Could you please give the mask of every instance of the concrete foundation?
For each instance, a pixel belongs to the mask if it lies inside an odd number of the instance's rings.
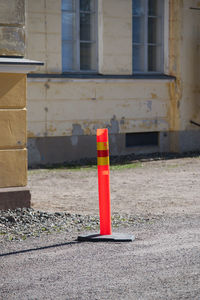
[[[89,136],[54,137],[36,138],[28,138],[28,161],[29,167],[35,167],[40,165],[55,164],[61,164],[65,162],[78,161],[82,159],[87,159],[96,158],[97,154],[96,145],[96,136]],[[109,139],[110,155],[115,156],[119,156],[133,154],[146,154],[160,152],[168,152],[168,133],[159,133],[159,141],[157,146],[155,145],[128,147],[126,147],[126,134],[110,134]],[[76,139],[76,143],[74,143],[74,139]]]
[[[34,138],[28,138],[28,163],[29,167],[35,167],[43,165],[61,164],[66,162],[68,163],[74,161],[78,162],[83,159],[95,159],[97,155],[96,144],[96,136],[82,136],[56,137]],[[109,134],[109,150],[110,156],[121,156],[133,154],[137,155],[144,154],[180,152],[179,153],[199,151],[200,147],[200,131],[191,131],[173,132],[158,132],[158,145],[149,145],[126,147],[126,134]],[[175,150],[179,148],[179,151]]]
[[[0,210],[14,209],[19,208],[30,208],[31,204],[31,197],[30,190],[25,188],[4,188],[0,189]]]

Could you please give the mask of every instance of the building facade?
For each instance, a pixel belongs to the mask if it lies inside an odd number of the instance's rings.
[[[0,0],[0,130],[0,209],[13,209],[17,207],[30,207],[30,191],[25,187],[27,183],[27,136],[26,105],[26,81],[28,71],[35,69],[35,65],[41,65],[42,63],[23,58],[25,54],[25,0]]]
[[[46,63],[28,76],[28,149],[30,166],[57,163],[67,162],[96,156],[96,128],[109,128],[110,150],[111,155],[124,155],[132,153],[175,152],[196,151],[200,150],[200,89],[199,85],[200,73],[200,1],[195,0],[41,0],[26,0],[26,56]]]

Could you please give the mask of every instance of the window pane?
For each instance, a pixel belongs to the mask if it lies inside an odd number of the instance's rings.
[[[154,16],[158,16],[159,14],[159,10],[158,1],[156,0],[149,0],[148,5],[148,15]],[[160,2],[162,1],[160,0],[159,0]]]
[[[133,45],[133,71],[136,72],[144,72],[145,68],[144,67],[144,46],[139,46]]]
[[[96,50],[96,17],[95,8],[96,0],[62,0],[62,59],[63,71],[66,72],[68,71],[95,70],[96,68],[97,55]],[[77,9],[80,8],[80,11]]]
[[[63,40],[72,40],[74,37],[75,19],[75,14],[73,13],[67,12],[63,12],[62,17],[62,36]]]
[[[95,40],[94,39],[94,28],[95,30],[94,21],[94,14],[82,13],[80,15],[80,40],[87,41]]]
[[[73,11],[74,9],[75,1],[73,0],[62,0],[62,10],[66,10]]]
[[[62,44],[62,59],[63,71],[65,72],[71,70],[73,70],[75,67],[75,46],[73,42],[63,41]]]
[[[164,0],[132,0],[133,8],[132,36],[133,44],[133,72],[163,72],[163,24],[164,4]]]
[[[159,34],[161,30],[161,26],[159,26],[159,22],[160,23],[158,18],[150,18],[152,17],[148,18],[148,43],[159,43],[160,41],[160,34]]]
[[[143,15],[145,10],[144,0],[133,0],[132,5],[133,11],[133,15]]]
[[[87,43],[80,43],[80,69],[83,70],[95,70],[96,66],[96,49],[95,44]]]
[[[161,72],[162,70],[162,48],[159,46],[149,46],[148,49],[148,71],[154,71]]]
[[[94,0],[80,0],[80,11],[94,11]]]
[[[135,17],[133,18],[132,27],[132,35],[133,43],[140,43],[144,42],[144,18],[142,17]]]

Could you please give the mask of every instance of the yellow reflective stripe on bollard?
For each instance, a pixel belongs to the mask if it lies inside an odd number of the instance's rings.
[[[109,148],[108,142],[97,142],[97,150],[108,150]]]
[[[105,157],[97,157],[97,164],[102,166],[109,165],[109,156]]]

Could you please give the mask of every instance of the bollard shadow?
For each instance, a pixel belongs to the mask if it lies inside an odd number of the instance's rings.
[[[31,252],[44,250],[53,248],[67,246],[67,245],[71,245],[79,243],[77,240],[75,240],[73,241],[64,243],[60,243],[46,246],[34,248],[27,249],[16,251],[6,253],[2,253],[1,252],[0,257],[4,257],[14,255],[27,253]]]

